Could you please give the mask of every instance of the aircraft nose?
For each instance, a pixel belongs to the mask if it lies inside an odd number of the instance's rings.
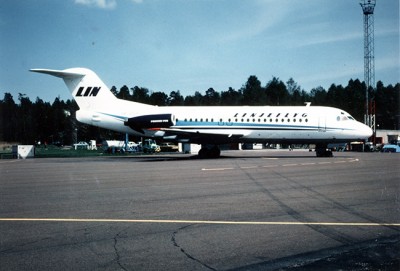
[[[360,128],[362,137],[367,138],[371,137],[373,134],[373,130],[368,126],[364,124],[362,124],[362,128],[361,130]]]

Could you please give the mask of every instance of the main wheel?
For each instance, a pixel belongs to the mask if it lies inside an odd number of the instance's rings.
[[[215,146],[210,149],[206,147],[202,147],[199,151],[198,154],[199,158],[205,159],[208,158],[219,158],[220,156],[220,148],[219,150],[218,146]]]

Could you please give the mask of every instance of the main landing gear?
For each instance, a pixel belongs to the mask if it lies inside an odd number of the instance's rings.
[[[220,156],[220,151],[219,147],[215,145],[210,147],[211,146],[202,145],[202,147],[199,151],[198,154],[199,158],[205,159],[208,158],[219,158]]]
[[[333,155],[332,150],[328,149],[326,144],[317,144],[316,147],[315,152],[316,150],[316,156],[319,157],[333,157]]]

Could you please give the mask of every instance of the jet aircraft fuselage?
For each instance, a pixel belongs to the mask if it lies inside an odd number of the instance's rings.
[[[201,144],[205,145],[217,145],[227,143],[262,143],[317,144],[317,156],[323,156],[332,152],[326,151],[326,146],[330,143],[342,143],[365,140],[372,135],[372,130],[367,126],[355,120],[350,114],[337,108],[307,105],[303,106],[172,106],[160,107],[119,99],[114,96],[109,89],[92,70],[81,68],[62,70],[34,69],[30,71],[48,74],[62,78],[70,90],[80,109],[76,113],[77,120],[83,123],[137,136],[162,138],[170,141]],[[210,152],[205,147],[200,151],[202,156],[219,156],[219,150],[214,149]]]

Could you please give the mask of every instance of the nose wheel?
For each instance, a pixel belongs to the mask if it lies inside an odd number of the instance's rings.
[[[316,148],[315,152],[316,150],[316,156],[319,157],[333,157],[333,155],[332,150],[328,149],[327,146],[328,145],[323,145],[317,144]]]

